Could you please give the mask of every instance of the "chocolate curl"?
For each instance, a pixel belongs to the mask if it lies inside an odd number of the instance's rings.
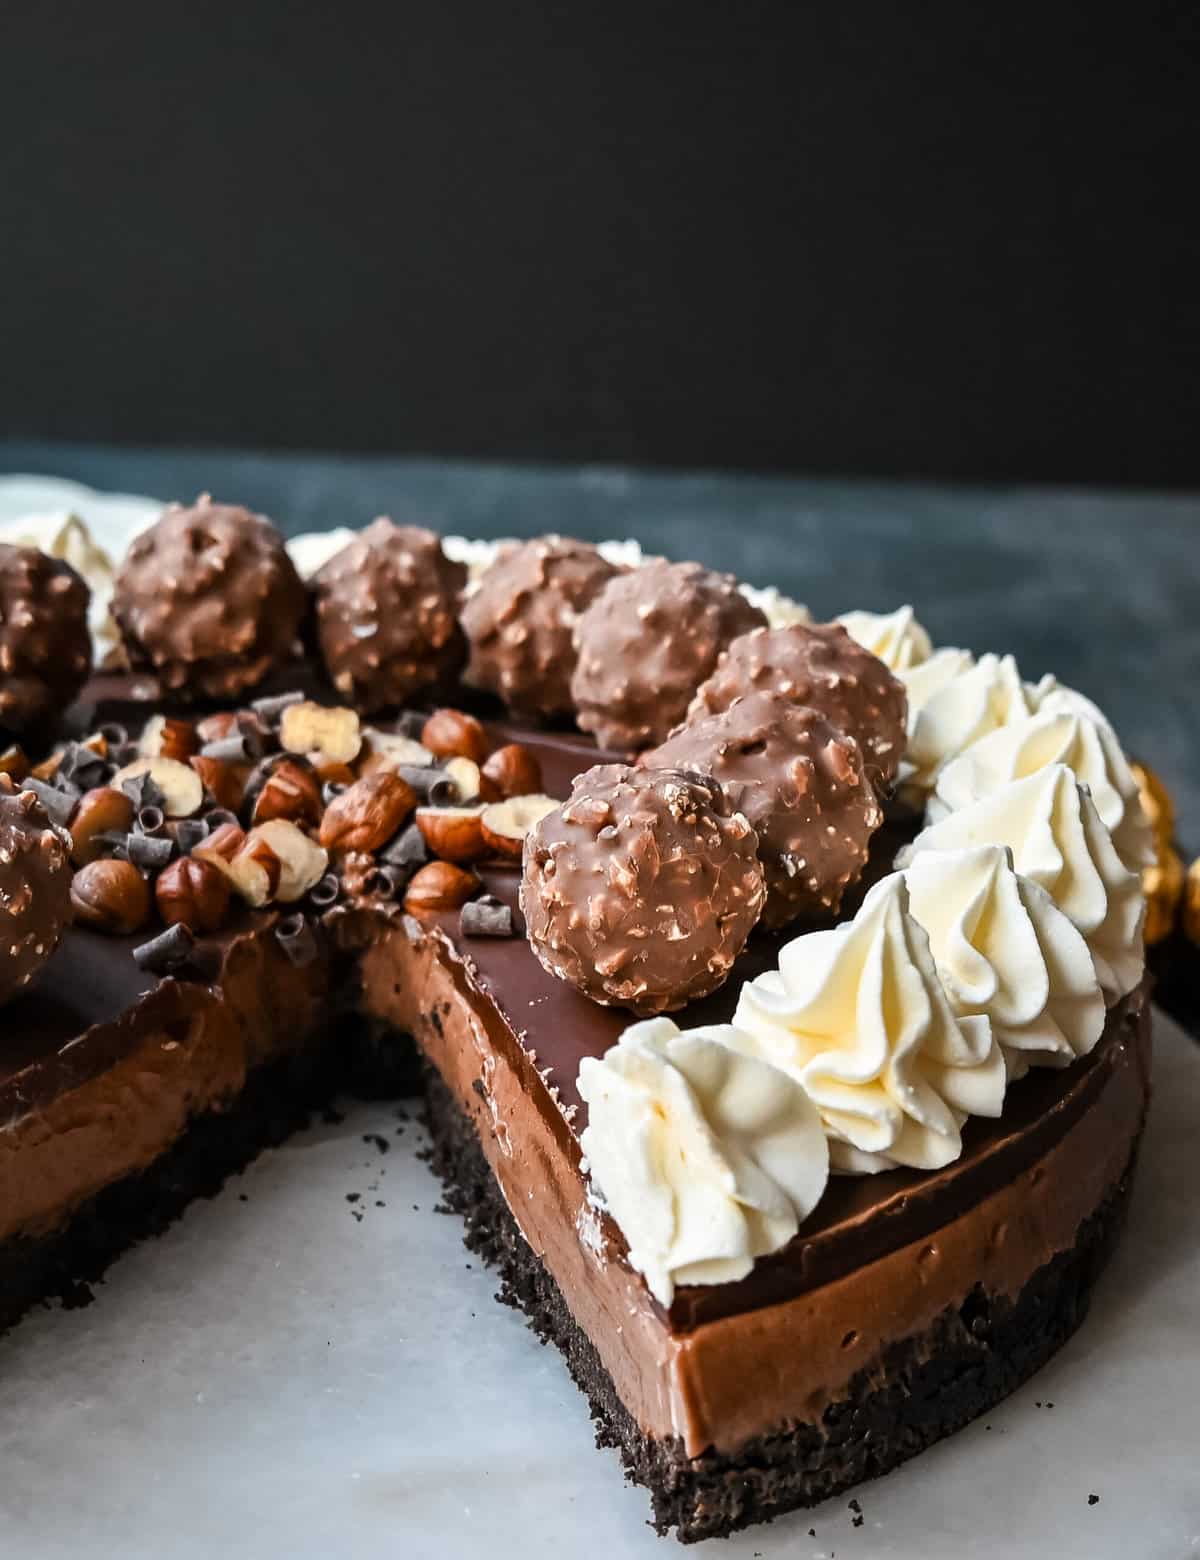
[[[239,824],[239,820],[236,814],[231,810],[222,808],[213,808],[204,814],[202,820],[207,826],[207,832],[210,833],[227,824]]]
[[[419,828],[414,822],[402,829],[379,853],[380,862],[393,867],[414,869],[429,860],[428,846]]]
[[[401,764],[395,766],[395,771],[415,793],[419,801],[437,806],[446,805],[457,798],[457,792],[452,781],[448,780],[443,771],[435,766],[420,766]]]
[[[315,959],[318,951],[317,940],[311,923],[302,912],[295,912],[277,923],[274,930],[276,939],[289,962],[296,968],[303,968]]]
[[[460,914],[460,930],[463,937],[478,937],[507,938],[515,935],[514,919],[511,908],[493,896],[483,896],[464,905]]]
[[[151,871],[159,870],[169,864],[173,856],[175,848],[174,842],[167,836],[153,836],[136,833],[125,835],[125,850],[128,860],[141,869]]]
[[[334,873],[327,873],[309,892],[308,899],[316,911],[322,912],[331,908],[339,899],[341,892],[340,881]]]
[[[110,776],[112,768],[107,759],[81,742],[69,742],[64,749],[55,776],[56,782],[65,783],[87,790],[103,784]]]
[[[29,778],[21,782],[19,789],[33,792],[41,804],[52,823],[65,827],[72,814],[81,794],[76,788],[61,788],[33,778]]]
[[[428,715],[420,711],[414,710],[405,710],[400,713],[394,724],[394,730],[396,734],[404,736],[410,739],[419,741],[421,734],[428,719]]]
[[[178,820],[173,827],[174,840],[181,855],[187,855],[208,836],[211,827],[209,821],[204,818]]]
[[[120,787],[121,791],[131,799],[136,813],[149,806],[165,808],[165,796],[161,788],[154,780],[147,770],[122,782]]]
[[[137,966],[150,974],[163,975],[171,973],[189,960],[195,946],[195,937],[183,923],[176,923],[154,938],[134,948],[131,953]]]
[[[286,709],[304,701],[306,696],[301,690],[292,690],[281,694],[261,697],[251,701],[250,708],[257,717],[269,726],[277,725]]]
[[[205,743],[200,750],[200,756],[218,761],[242,764],[252,762],[256,756],[251,750],[251,746],[244,733],[239,732]]]
[[[119,722],[105,722],[98,727],[97,734],[103,737],[111,758],[113,750],[125,747],[130,741],[130,735],[127,728]]]
[[[336,781],[327,781],[322,786],[321,795],[323,804],[327,807],[348,788],[345,783]]]
[[[161,807],[155,806],[145,806],[137,813],[135,822],[136,832],[148,836],[157,836],[163,833],[165,826],[165,814]]]
[[[387,899],[396,899],[412,873],[408,871],[398,870],[386,864],[374,868],[367,873],[363,881],[363,896]]]

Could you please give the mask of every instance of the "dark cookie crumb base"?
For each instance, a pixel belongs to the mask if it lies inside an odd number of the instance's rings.
[[[500,1272],[500,1300],[522,1311],[539,1338],[559,1348],[576,1383],[588,1399],[599,1445],[617,1448],[629,1478],[650,1490],[657,1533],[674,1532],[683,1543],[723,1536],[799,1507],[811,1506],[892,1469],[991,1408],[1043,1365],[1083,1322],[1094,1285],[1119,1237],[1133,1172],[1133,1161],[1109,1197],[1080,1227],[1075,1245],[1036,1272],[1014,1302],[989,1296],[977,1287],[961,1305],[944,1311],[926,1333],[894,1344],[871,1369],[854,1377],[846,1398],[828,1407],[820,1426],[805,1424],[754,1440],[734,1455],[712,1452],[688,1459],[680,1442],[645,1437],[625,1408],[591,1343],[577,1326],[555,1282],[525,1241],[494,1181],[472,1124],[437,1075],[430,1072],[426,1089],[435,1170],[445,1184],[447,1205],[465,1219],[465,1244]]]
[[[121,1252],[142,1239],[161,1233],[195,1198],[214,1196],[228,1177],[247,1166],[263,1149],[277,1144],[307,1124],[314,1113],[343,1091],[371,1097],[418,1093],[421,1085],[413,1043],[392,1033],[383,1045],[375,1028],[348,1020],[314,1040],[304,1051],[264,1065],[250,1075],[242,1092],[222,1111],[208,1111],[194,1118],[179,1140],[147,1169],[109,1186],[83,1205],[62,1229],[39,1239],[16,1238],[0,1245],[0,1332],[10,1327],[37,1302],[59,1300],[67,1307],[85,1305],[92,1298],[90,1287]]]

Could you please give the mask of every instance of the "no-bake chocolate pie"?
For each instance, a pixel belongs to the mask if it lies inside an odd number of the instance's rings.
[[[0,924],[5,925],[0,1073],[0,1325],[87,1280],[343,1087],[424,1091],[438,1171],[476,1249],[587,1394],[599,1438],[650,1491],[656,1528],[688,1541],[726,1533],[883,1473],[986,1409],[1040,1366],[1079,1324],[1124,1212],[1150,1088],[1141,881],[1153,841],[1129,764],[1097,706],[1051,679],[1026,683],[1011,660],[934,647],[909,610],[813,626],[802,608],[696,566],[603,555],[580,541],[543,537],[470,572],[429,533],[379,520],[302,582],[268,521],[206,499],[168,514],[133,544],[115,583],[126,665],[89,676],[86,589],[70,569],[25,548],[0,551]]]

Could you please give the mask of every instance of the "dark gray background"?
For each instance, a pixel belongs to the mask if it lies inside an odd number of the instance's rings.
[[[545,0],[342,6],[259,0],[180,6],[142,0],[43,0],[5,6],[0,36],[0,434],[414,452],[838,473],[1200,487],[1195,388],[1200,372],[1200,204],[1196,201],[1199,9],[1190,4],[986,6],[939,0],[919,4],[568,5]]]

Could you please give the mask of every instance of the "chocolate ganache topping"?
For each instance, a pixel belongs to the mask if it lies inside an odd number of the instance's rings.
[[[112,606],[132,668],[153,671],[164,691],[180,699],[232,699],[261,682],[292,651],[306,607],[306,592],[272,523],[241,507],[214,503],[206,494],[193,507],[171,506],[155,524],[133,540],[116,578]]]
[[[694,691],[714,669],[721,651],[736,637],[767,623],[764,614],[741,594],[733,577],[708,570],[697,563],[670,563],[659,559],[611,580],[582,616],[576,632],[577,664],[570,684],[580,727],[594,734],[601,745],[620,750],[635,750],[662,740],[684,716]]]
[[[696,771],[716,778],[756,831],[767,884],[765,924],[778,927],[803,914],[826,914],[838,910],[844,889],[858,878],[868,857],[869,842],[884,816],[857,742],[816,710],[795,704],[784,693],[756,692],[734,700],[727,710],[680,727],[665,743],[641,756],[642,765]]]
[[[74,568],[31,547],[0,544],[0,726],[19,733],[70,704],[90,673],[92,657],[88,622],[89,590]]]
[[[600,765],[578,776],[570,800],[540,819],[526,842],[521,899],[530,945],[545,968],[600,1004],[625,1006],[644,1016],[678,1008],[719,988],[761,913],[766,891],[754,831],[713,780],[668,769],[638,770],[619,765]]]
[[[852,637],[841,623],[815,624],[795,623],[782,628],[752,631],[735,640],[722,655],[712,676],[700,687],[687,713],[689,722],[726,710],[735,699],[751,692],[779,692],[797,704],[815,708],[859,743],[871,774],[884,786],[892,785],[905,750],[906,700],[904,686],[881,661]]]
[[[502,554],[488,570],[463,609],[462,622],[470,643],[469,682],[499,695],[514,710],[543,718],[572,713],[571,679],[576,663],[573,636],[578,619],[607,583],[620,572],[589,543],[552,535],[536,538]]]
[[[3,1004],[28,985],[57,948],[70,918],[70,875],[67,844],[31,790],[16,790],[8,775],[0,774],[0,998]]]
[[[331,558],[313,578],[319,645],[330,679],[339,692],[367,714],[448,686],[464,664],[467,646],[457,618],[467,578],[467,567],[446,557],[437,534],[417,526],[400,526],[382,516]]]

